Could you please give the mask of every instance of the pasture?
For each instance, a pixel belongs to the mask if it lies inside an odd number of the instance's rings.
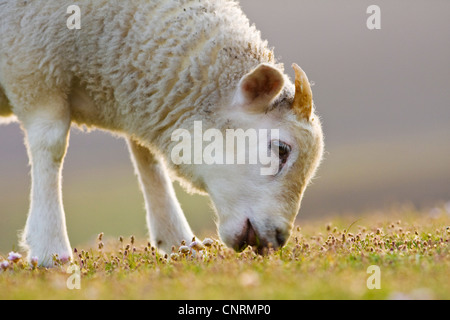
[[[101,235],[93,242],[76,247],[75,260],[70,264],[63,264],[55,258],[56,267],[51,269],[33,267],[20,258],[15,262],[9,261],[7,252],[1,256],[0,263],[8,261],[9,266],[0,271],[0,299],[252,299],[450,299],[450,260],[449,251],[450,229],[450,215],[446,208],[440,207],[422,213],[411,208],[402,208],[364,215],[353,218],[349,216],[304,221],[296,227],[287,246],[277,251],[270,250],[265,256],[258,255],[249,248],[239,254],[225,247],[216,240],[201,249],[201,253],[193,254],[184,247],[174,248],[174,254],[164,255],[155,250],[146,240],[133,237],[109,238],[107,234]],[[377,280],[370,266],[378,266],[379,276]],[[80,289],[73,288],[79,280]],[[380,289],[373,288],[379,280]],[[77,274],[78,266],[80,278],[76,278]]]

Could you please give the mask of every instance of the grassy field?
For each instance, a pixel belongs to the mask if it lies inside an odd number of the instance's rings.
[[[0,256],[0,299],[450,299],[450,258],[449,254],[450,218],[448,211],[440,207],[428,212],[419,212],[409,209],[366,215],[358,218],[344,217],[318,221],[303,221],[301,226],[296,227],[288,245],[283,249],[275,251],[271,250],[264,256],[257,255],[249,248],[242,253],[234,253],[215,240],[203,246],[198,240],[196,254],[186,246],[173,249],[173,253],[166,255],[160,254],[144,240],[127,237],[112,239],[102,233],[95,242],[76,249],[74,262],[63,264],[55,258],[56,267],[52,269],[37,268],[19,258],[14,262],[8,259],[8,254]],[[367,273],[370,266],[378,266],[380,289],[369,289],[368,285],[377,274]],[[67,268],[74,265],[80,268],[79,282],[81,289],[69,289],[67,283],[77,285],[77,273],[67,273]]]

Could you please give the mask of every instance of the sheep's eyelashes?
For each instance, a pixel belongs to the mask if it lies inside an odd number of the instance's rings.
[[[287,159],[288,159],[292,149],[291,146],[284,142],[279,140],[273,140],[271,143],[270,147],[280,159],[280,165],[279,170],[281,170],[284,165],[287,161]]]

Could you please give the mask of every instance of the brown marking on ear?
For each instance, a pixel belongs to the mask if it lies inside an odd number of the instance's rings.
[[[295,82],[295,96],[294,101],[292,106],[295,112],[302,118],[309,120],[312,114],[313,106],[313,97],[311,87],[308,79],[305,73],[295,62],[292,66],[294,70],[296,75]]]
[[[268,104],[279,94],[284,85],[284,80],[283,76],[279,70],[269,65],[261,64],[254,70],[243,78],[241,84],[241,92],[245,100],[244,103],[249,105]]]

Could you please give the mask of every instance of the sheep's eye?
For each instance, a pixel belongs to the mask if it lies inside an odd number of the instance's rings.
[[[271,143],[271,148],[278,156],[280,160],[280,165],[279,170],[280,172],[283,166],[284,166],[288,159],[291,151],[291,146],[279,140],[273,140]]]

